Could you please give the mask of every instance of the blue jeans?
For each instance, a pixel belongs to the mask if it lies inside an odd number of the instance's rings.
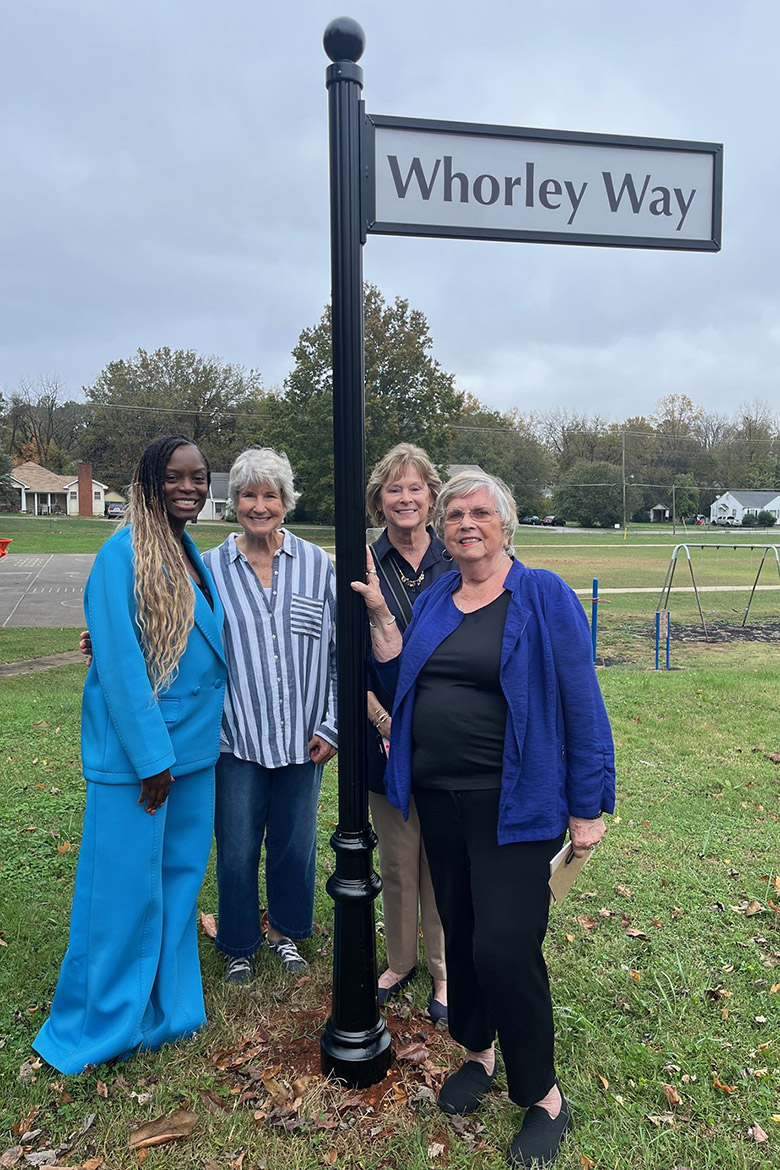
[[[261,944],[258,875],[262,844],[265,838],[265,880],[269,924],[277,931],[295,940],[312,935],[316,852],[317,811],[323,766],[309,763],[270,769],[222,752],[216,766],[216,803],[215,828],[217,851],[218,917],[217,949],[230,956],[252,955]]]

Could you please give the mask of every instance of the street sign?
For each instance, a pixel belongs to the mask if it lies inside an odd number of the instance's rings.
[[[366,115],[364,144],[365,230],[371,233],[705,251],[720,250],[723,152],[719,144],[522,128]]]

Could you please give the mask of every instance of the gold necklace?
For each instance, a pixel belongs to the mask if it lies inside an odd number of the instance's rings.
[[[406,576],[400,566],[396,558],[393,558],[397,572],[402,583],[409,588],[416,588],[420,586],[424,580],[425,572],[423,568],[415,579],[411,579]]]

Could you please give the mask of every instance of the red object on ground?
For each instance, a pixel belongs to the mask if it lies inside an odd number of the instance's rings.
[[[7,555],[8,547],[12,541],[12,538],[0,538],[0,559]]]

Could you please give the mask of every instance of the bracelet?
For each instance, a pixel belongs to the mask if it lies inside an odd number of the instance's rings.
[[[383,626],[381,625],[389,626],[395,623],[397,619],[392,615],[388,621],[381,621],[381,620],[376,623],[372,622],[369,618],[369,624],[370,628],[374,629]]]

